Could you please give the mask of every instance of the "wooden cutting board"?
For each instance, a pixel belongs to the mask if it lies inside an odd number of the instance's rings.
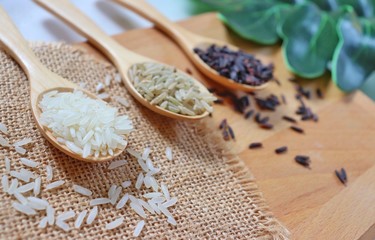
[[[226,118],[235,131],[237,140],[233,144],[233,149],[239,154],[253,174],[272,211],[290,230],[294,239],[375,239],[375,104],[361,92],[345,95],[338,90],[330,80],[329,75],[317,80],[305,80],[300,83],[307,89],[312,90],[313,96],[311,100],[306,101],[308,106],[319,115],[319,122],[298,122],[299,126],[305,129],[306,134],[302,135],[289,130],[290,124],[280,119],[282,115],[293,115],[298,105],[295,99],[295,85],[287,80],[292,76],[286,68],[279,45],[268,47],[257,45],[238,38],[217,19],[215,14],[211,13],[198,16],[182,22],[181,25],[192,31],[205,36],[227,41],[253,54],[266,63],[272,62],[276,65],[275,76],[280,80],[282,87],[272,82],[269,88],[259,94],[267,97],[271,92],[277,95],[285,94],[288,104],[278,108],[277,112],[264,113],[275,126],[273,130],[262,130],[251,120],[245,120],[243,116],[233,110],[230,104],[216,105],[213,117],[217,126],[222,119]],[[114,37],[124,46],[148,57],[173,65],[183,70],[189,68],[195,77],[210,87],[218,87],[208,79],[201,75],[173,41],[155,29],[141,29],[124,33]],[[293,157],[298,154],[308,155],[312,158],[311,170],[296,164]],[[334,174],[334,170],[343,168],[347,170],[349,182],[347,187],[341,184]],[[256,150],[248,150],[248,143],[262,141],[265,148]],[[290,149],[286,154],[276,155],[273,149],[285,145]],[[101,58],[100,54],[86,43],[81,43],[81,47]],[[323,90],[324,100],[318,99],[314,93],[317,86]]]

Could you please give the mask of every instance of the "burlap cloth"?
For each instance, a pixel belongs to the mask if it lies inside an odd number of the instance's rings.
[[[140,237],[144,239],[288,239],[288,232],[270,213],[249,171],[242,166],[240,160],[228,152],[220,137],[215,135],[210,119],[200,123],[190,123],[169,119],[156,114],[144,108],[133,99],[121,85],[112,84],[108,91],[112,96],[117,95],[129,100],[131,106],[128,110],[114,101],[110,102],[120,109],[120,113],[129,115],[137,130],[130,135],[129,146],[140,151],[147,146],[152,146],[152,156],[158,158],[154,165],[162,167],[162,173],[158,178],[158,182],[165,182],[169,187],[172,196],[178,196],[178,203],[170,209],[179,225],[175,226],[168,224],[164,216],[149,215]],[[89,199],[74,192],[71,186],[75,183],[93,190],[93,198],[107,196],[107,191],[112,184],[120,185],[124,180],[131,180],[133,185],[125,191],[137,193],[133,187],[140,169],[135,160],[124,153],[119,159],[127,159],[128,165],[112,170],[106,170],[109,163],[91,164],[74,160],[57,150],[43,138],[35,126],[29,105],[29,86],[27,78],[21,69],[9,56],[0,51],[0,121],[9,127],[9,141],[13,143],[26,137],[32,138],[35,145],[27,152],[27,157],[41,163],[37,172],[42,178],[42,188],[46,185],[46,165],[50,164],[54,171],[54,180],[66,179],[65,187],[55,192],[42,192],[40,196],[47,199],[56,209],[58,213],[72,209],[77,212],[89,208]],[[119,211],[109,204],[100,206],[99,216],[93,224],[67,233],[56,227],[49,227],[41,230],[36,227],[45,213],[30,217],[19,213],[10,206],[15,199],[1,190],[0,217],[0,239],[120,239],[131,238],[136,224],[142,219],[127,206]],[[114,77],[115,69],[106,62],[97,60],[70,46],[62,44],[33,44],[34,51],[46,66],[59,75],[76,83],[83,82],[87,84],[87,89],[93,92],[98,81],[103,82],[107,73]],[[12,170],[21,169],[20,156],[14,151],[0,147],[0,172],[5,173],[4,156],[11,158]],[[123,226],[107,232],[104,225],[122,215],[125,219]],[[168,161],[165,157],[165,149],[168,145],[173,148],[174,161]]]

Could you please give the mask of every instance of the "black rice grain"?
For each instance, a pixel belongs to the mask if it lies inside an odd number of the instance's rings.
[[[282,118],[283,120],[293,123],[297,123],[297,122],[294,118],[287,116],[284,115]]]
[[[309,157],[308,156],[298,155],[295,157],[295,161],[303,166],[310,168],[310,164],[311,162]]]
[[[229,125],[228,127],[228,131],[230,135],[230,136],[234,141],[235,139],[235,135],[233,130]]]
[[[245,116],[244,114],[245,119],[248,119],[254,114],[254,110],[248,110],[250,111],[246,112]]]
[[[273,125],[269,123],[263,123],[265,124],[260,124],[259,126],[264,129],[269,129],[267,130],[272,129],[273,129]]]
[[[222,99],[217,99],[213,102],[216,104],[223,104],[224,102],[224,100]]]
[[[192,71],[188,68],[186,68],[186,73],[189,73],[187,74],[192,75]]]
[[[289,127],[294,131],[302,134],[304,133],[304,130],[301,128],[294,126]]]
[[[251,143],[249,146],[249,149],[253,149],[262,148],[263,147],[262,143],[258,142],[253,142],[255,143]]]
[[[227,120],[225,119],[223,119],[220,124],[219,127],[219,129],[222,129],[226,127],[227,125]]]
[[[316,91],[316,95],[319,97],[317,98],[323,99],[323,94],[320,88],[317,88]]]
[[[275,153],[277,154],[281,154],[286,152],[288,149],[286,146],[281,146],[283,147],[278,147],[280,148],[275,149]]]
[[[336,176],[337,176],[341,183],[343,183],[346,187],[347,180],[347,176],[346,172],[344,168],[340,168],[342,169],[340,171],[336,170],[335,171]]]

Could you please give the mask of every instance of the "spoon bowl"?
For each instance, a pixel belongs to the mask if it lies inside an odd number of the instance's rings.
[[[50,130],[46,127],[41,124],[39,120],[40,120],[42,112],[39,106],[33,109],[33,115],[37,123],[37,127],[45,138],[55,147],[69,156],[76,159],[87,162],[94,163],[104,162],[109,161],[120,155],[124,151],[126,146],[120,149],[116,149],[113,153],[113,155],[109,155],[96,157],[92,155],[88,156],[89,157],[84,158],[79,154],[72,151],[64,144],[60,143]],[[46,90],[38,95],[37,99],[36,104],[40,102],[45,94],[52,91],[65,92],[72,92],[76,90],[80,90],[87,96],[92,99],[99,100],[95,95],[87,91],[78,88],[78,85],[77,88],[59,87],[54,88]]]
[[[165,109],[157,105],[152,104],[143,97],[136,89],[133,83],[132,77],[131,77],[129,72],[130,68],[134,65],[131,65],[125,68],[118,68],[118,71],[119,69],[121,75],[125,78],[124,81],[123,81],[127,89],[132,96],[140,103],[147,108],[161,115],[172,118],[176,119],[193,120],[198,120],[208,116],[210,114],[206,111],[199,115],[192,116],[184,115],[165,110]],[[198,81],[194,82],[199,88],[202,91],[207,91],[207,88],[202,84]],[[153,61],[142,62],[144,63],[156,63],[162,66],[164,66],[171,67],[167,65]],[[188,76],[187,74],[180,70],[176,69],[177,70],[179,74],[183,75]],[[141,64],[139,63],[134,63],[137,64]]]
[[[268,86],[268,82],[258,86],[254,86],[245,84],[238,83],[231,79],[223,76],[209,66],[194,52],[194,48],[208,49],[206,48],[213,44],[220,46],[226,46],[232,50],[237,51],[240,49],[233,45],[217,40],[201,36],[191,32],[170,21],[164,16],[158,12],[144,0],[112,0],[124,6],[150,21],[157,27],[176,41],[184,51],[185,53],[200,71],[209,78],[228,88],[235,90],[240,90],[248,92],[262,90]]]
[[[83,92],[90,98],[98,100],[98,98],[93,94],[81,89],[75,84],[55,74],[42,65],[42,64],[29,47],[27,42],[26,42],[4,10],[0,6],[0,21],[2,25],[0,29],[0,42],[6,52],[18,62],[27,75],[30,85],[30,100],[32,113],[37,127],[44,137],[55,147],[69,156],[78,160],[89,162],[102,162],[111,160],[123,152],[125,148],[121,149],[116,149],[113,156],[110,155],[97,157],[91,156],[84,158],[79,154],[72,151],[64,144],[59,143],[54,135],[47,127],[43,126],[40,120],[42,112],[38,105],[40,101],[46,93],[51,91],[66,92],[72,92],[75,90],[79,90]]]
[[[84,36],[106,56],[107,56],[116,67],[121,75],[124,85],[131,95],[140,103],[147,108],[161,115],[175,119],[186,120],[198,120],[208,116],[209,114],[207,111],[199,115],[190,116],[176,113],[169,111],[151,103],[144,98],[134,87],[133,82],[128,73],[130,68],[135,64],[150,62],[168,66],[140,55],[125,48],[107,35],[100,29],[97,26],[92,20],[87,17],[68,0],[33,0],[39,5],[58,17]],[[206,87],[197,80],[189,76],[202,91],[208,91]],[[187,75],[184,72],[177,70],[181,74]]]
[[[214,44],[218,46],[225,46],[232,50],[237,51],[240,49],[235,46],[218,41],[212,41],[212,39],[210,43],[209,41],[203,42],[196,44],[194,48],[190,49],[189,55],[193,55],[190,58],[196,67],[205,75],[209,78],[214,80],[224,86],[230,89],[235,90],[239,90],[247,92],[262,90],[268,86],[268,82],[258,86],[254,86],[245,84],[238,83],[230,78],[227,78],[221,75],[214,69],[209,66],[200,58],[198,54],[195,54],[192,49],[197,48],[201,48],[199,49],[206,50],[210,45]]]

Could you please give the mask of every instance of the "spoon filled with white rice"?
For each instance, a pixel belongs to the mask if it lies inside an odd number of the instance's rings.
[[[3,48],[18,62],[25,72],[28,78],[30,85],[30,92],[31,108],[37,127],[50,143],[63,152],[76,159],[91,162],[99,162],[111,160],[125,150],[127,143],[125,136],[133,130],[132,122],[125,116],[119,116],[116,108],[111,107],[93,94],[79,90],[79,87],[73,83],[53,73],[44,66],[35,55],[4,10],[0,8],[0,21],[2,25],[0,29],[0,42]]]

